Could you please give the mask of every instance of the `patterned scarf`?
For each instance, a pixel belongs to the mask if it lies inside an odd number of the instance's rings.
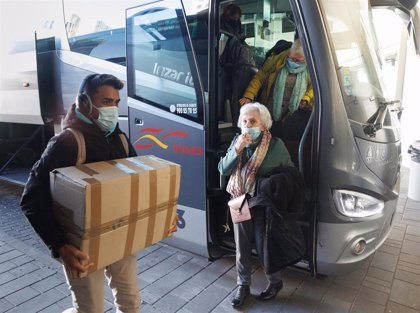
[[[261,141],[257,147],[251,158],[242,166],[242,151],[239,156],[239,160],[237,167],[231,175],[226,189],[233,197],[237,197],[245,193],[253,195],[255,186],[256,176],[257,172],[265,157],[268,150],[271,139],[271,134],[268,130],[264,130],[262,136],[263,136]]]

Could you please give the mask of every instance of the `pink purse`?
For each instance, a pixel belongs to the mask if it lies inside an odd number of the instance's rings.
[[[228,207],[229,205],[232,221],[234,224],[249,220],[251,219],[251,215],[248,203],[248,198],[250,197],[246,193],[242,195],[233,199],[228,202]]]

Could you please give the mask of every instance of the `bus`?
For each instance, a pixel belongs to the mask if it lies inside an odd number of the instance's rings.
[[[280,40],[292,42],[296,31],[302,43],[314,91],[314,106],[302,138],[288,147],[305,180],[305,213],[300,222],[307,244],[306,255],[300,265],[308,268],[313,275],[321,274],[332,275],[346,273],[358,268],[378,249],[388,236],[395,213],[399,190],[401,155],[400,117],[402,108],[404,73],[410,38],[416,54],[420,52],[419,8],[416,1],[366,0],[248,0],[226,1],[198,0],[141,0],[106,2],[106,8],[98,10],[98,1],[64,0],[51,6],[46,12],[52,17],[39,25],[52,27],[50,33],[41,37],[38,30],[31,42],[35,58],[31,65],[38,85],[33,87],[20,82],[19,88],[33,88],[33,120],[23,120],[21,108],[4,104],[4,93],[15,102],[21,101],[18,94],[2,81],[2,102],[0,106],[0,122],[16,125],[32,123],[57,132],[60,118],[73,101],[83,77],[91,73],[111,73],[125,81],[120,109],[120,127],[127,132],[138,154],[152,154],[182,165],[182,175],[178,209],[178,231],[167,243],[215,260],[235,251],[232,231],[226,225],[228,195],[225,190],[226,180],[218,174],[217,165],[238,130],[232,116],[237,104],[223,98],[225,84],[221,78],[224,69],[220,62],[220,15],[226,5],[235,2],[242,10],[241,21],[246,42],[252,51],[255,64],[250,70],[256,72],[264,62],[267,52]],[[6,56],[15,58],[25,55],[15,49]],[[384,29],[384,22],[392,27]]]

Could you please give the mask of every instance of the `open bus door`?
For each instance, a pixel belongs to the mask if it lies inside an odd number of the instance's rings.
[[[305,175],[307,186],[307,215],[302,225],[307,235],[307,248],[306,263],[312,274],[339,274],[355,270],[379,248],[389,235],[398,197],[401,147],[397,100],[383,81],[384,70],[381,52],[376,40],[377,30],[373,24],[375,19],[372,12],[379,4],[362,0],[342,1],[340,6],[333,0],[311,1],[263,1],[238,1],[234,2],[241,7],[246,41],[252,47],[258,68],[263,64],[266,48],[274,46],[271,42],[257,32],[264,23],[264,18],[272,23],[272,37],[277,39],[289,39],[297,28],[303,45],[315,95],[314,109],[298,148],[299,160],[296,164]],[[407,10],[412,10],[393,0],[387,9],[404,9],[403,20],[407,18]],[[401,37],[399,48],[406,49],[406,37]],[[407,31],[403,24],[398,24],[400,31]],[[401,58],[401,66],[405,66],[405,59]]]
[[[127,39],[126,43],[127,63],[127,78],[130,139],[139,155],[151,154],[181,165],[181,184],[178,205],[178,232],[166,241],[181,248],[203,255],[207,255],[205,143],[204,115],[205,97],[197,63],[201,62],[207,66],[207,59],[203,62],[193,53],[190,31],[188,27],[186,12],[191,12],[198,18],[200,7],[190,7],[185,11],[181,0],[166,0],[156,3],[155,1],[126,10],[126,23]],[[207,30],[202,45],[207,50]],[[193,20],[189,24],[196,26],[197,22]],[[207,20],[207,10],[204,16]],[[200,32],[196,27],[195,32]]]

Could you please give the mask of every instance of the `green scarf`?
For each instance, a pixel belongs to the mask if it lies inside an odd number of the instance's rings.
[[[299,66],[300,67],[292,68],[289,64],[288,59],[286,59],[286,63],[280,71],[277,77],[274,88],[273,97],[273,117],[274,121],[278,121],[282,114],[282,110],[283,98],[285,86],[286,79],[289,73],[293,74],[297,74],[296,80],[293,89],[288,108],[291,113],[297,110],[298,106],[306,91],[307,87],[307,68],[306,63]]]

